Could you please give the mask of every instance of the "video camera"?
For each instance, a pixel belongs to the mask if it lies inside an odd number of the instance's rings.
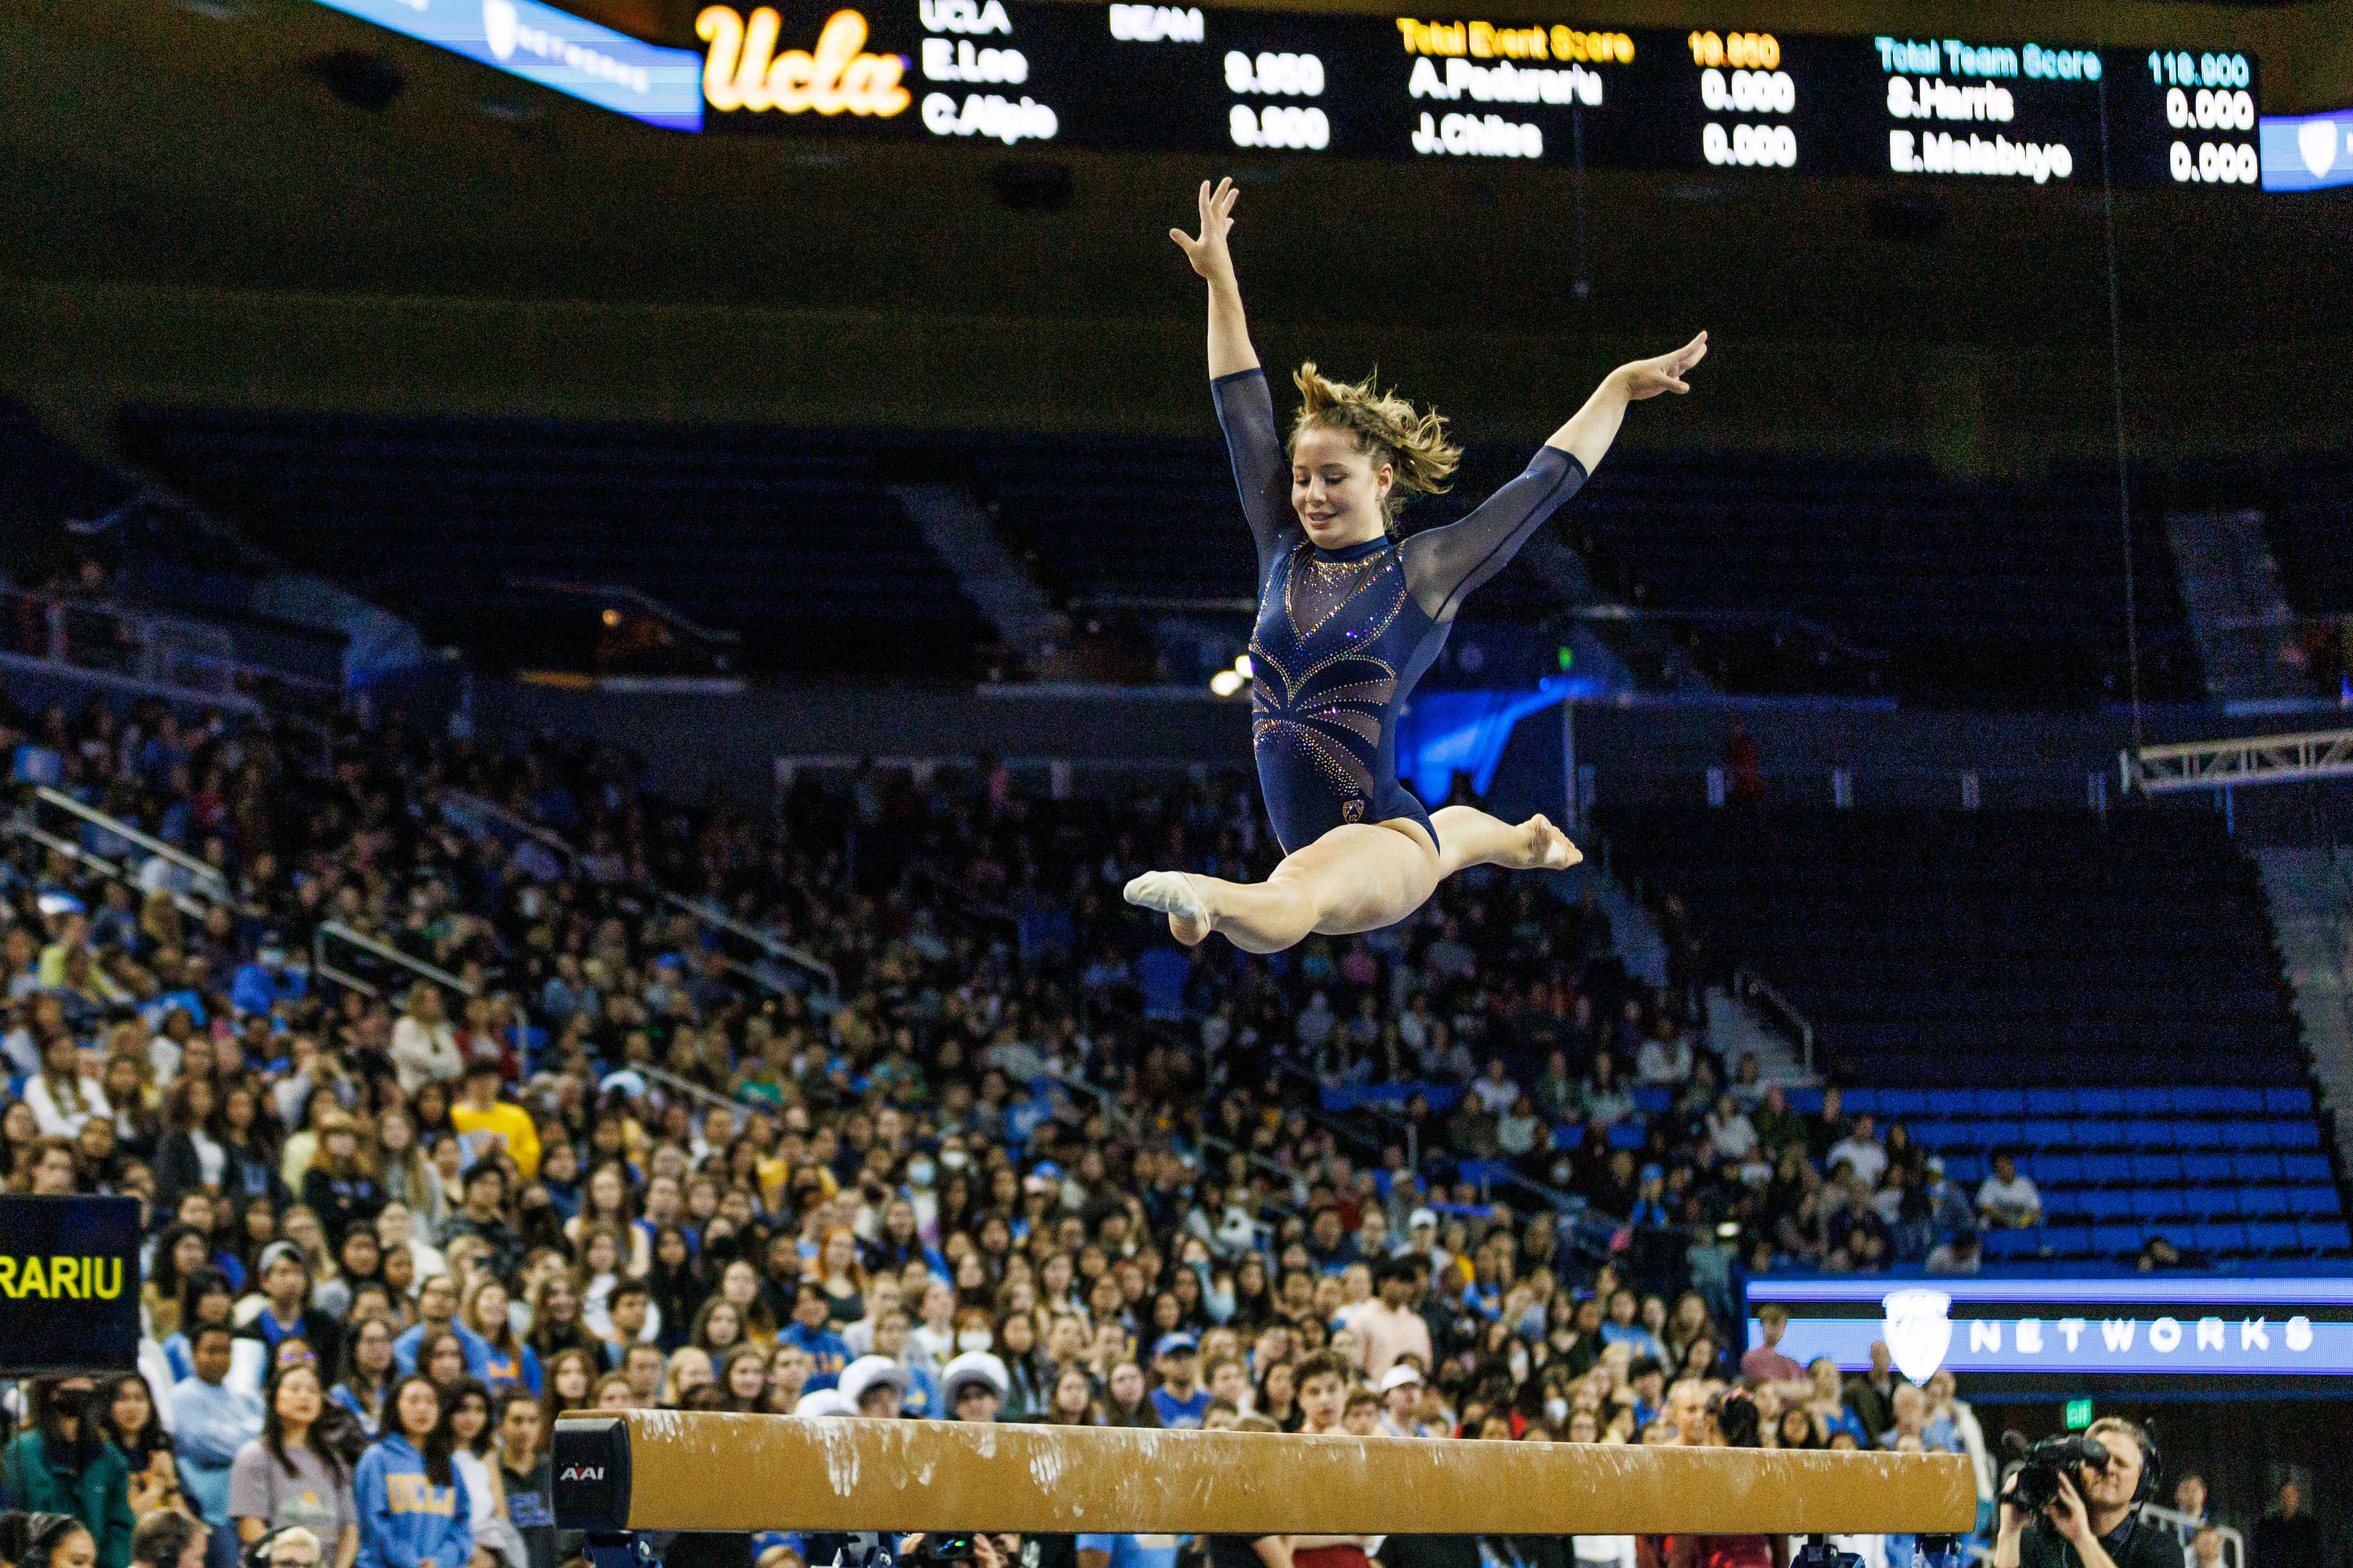
[[[2107,1447],[2096,1438],[2078,1434],[2031,1443],[2021,1434],[2010,1429],[2002,1434],[2001,1447],[2013,1462],[2007,1468],[2017,1475],[2014,1488],[2004,1500],[2029,1515],[2038,1513],[2059,1495],[2059,1474],[2088,1468],[2105,1470],[2111,1457]]]

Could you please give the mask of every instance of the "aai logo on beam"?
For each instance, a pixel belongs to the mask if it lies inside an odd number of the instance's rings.
[[[2258,123],[2258,137],[2263,189],[2277,192],[2311,190],[2353,184],[2353,109],[2300,117],[2263,117]]]
[[[657,47],[533,0],[320,0],[321,4],[615,112],[670,130],[699,131],[702,127],[701,58],[692,51]]]

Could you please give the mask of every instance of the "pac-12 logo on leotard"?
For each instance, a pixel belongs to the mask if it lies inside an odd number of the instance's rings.
[[[1914,1384],[1925,1384],[1941,1364],[1951,1344],[1953,1327],[1948,1316],[1952,1298],[1945,1292],[1922,1288],[1890,1292],[1884,1299],[1884,1337],[1896,1367]]]
[[[1361,823],[1365,814],[1365,802],[1359,799],[1346,801],[1343,804],[1342,812],[1345,820],[1350,824]]]

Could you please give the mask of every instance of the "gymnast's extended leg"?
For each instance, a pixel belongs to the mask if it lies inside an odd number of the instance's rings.
[[[1565,869],[1582,861],[1582,854],[1547,817],[1538,814],[1522,824],[1512,825],[1469,805],[1449,805],[1431,814],[1440,844],[1441,878],[1472,866],[1492,865],[1513,870]]]
[[[1152,872],[1133,880],[1125,890],[1128,902],[1166,911],[1175,939],[1189,947],[1217,931],[1247,952],[1264,953],[1285,950],[1313,933],[1345,934],[1378,929],[1408,917],[1428,899],[1443,873],[1440,858],[1415,823],[1338,826],[1282,860],[1264,882],[1247,884],[1185,872]]]

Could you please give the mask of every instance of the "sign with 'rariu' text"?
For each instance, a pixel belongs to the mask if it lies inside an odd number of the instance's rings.
[[[139,1331],[138,1202],[132,1197],[0,1196],[0,1377],[80,1371],[132,1370],[135,1367]]]

